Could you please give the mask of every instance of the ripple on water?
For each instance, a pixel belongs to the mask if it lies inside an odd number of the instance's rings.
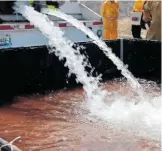
[[[157,133],[159,132],[156,126],[159,126],[159,123],[151,123],[150,128],[146,129],[142,128],[145,123],[139,122],[147,111],[151,111],[152,116],[147,116],[152,121],[156,122],[158,117],[153,116],[159,108],[154,111],[147,103],[140,107],[134,107],[131,103],[131,99],[135,97],[129,86],[125,82],[119,81],[113,81],[105,83],[105,89],[109,92],[105,102],[107,106],[100,110],[93,110],[93,114],[90,114],[89,110],[87,110],[87,105],[84,99],[84,92],[82,89],[64,90],[56,92],[52,92],[43,96],[38,95],[27,97],[19,97],[15,103],[8,107],[0,108],[0,136],[8,140],[8,141],[20,135],[21,139],[14,143],[24,151],[34,151],[38,150],[45,151],[60,151],[67,150],[84,151],[88,150],[96,151],[100,150],[105,151],[109,150],[112,151],[125,151],[129,150],[134,151],[145,151],[143,150],[152,151],[160,151],[160,141],[156,136],[152,137],[151,133],[155,132],[155,127]],[[149,97],[153,100],[156,105],[160,106],[160,88],[153,83],[144,81],[145,89],[148,93]],[[127,110],[127,116],[123,114],[126,108]],[[109,104],[114,103],[114,108]],[[123,129],[119,125],[123,123]],[[141,109],[140,112],[137,112],[139,108]],[[126,99],[127,103],[123,103]],[[147,135],[143,133],[147,131]]]

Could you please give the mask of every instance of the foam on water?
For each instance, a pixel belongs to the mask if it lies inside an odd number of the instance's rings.
[[[64,13],[58,10],[52,10],[48,9],[47,14],[54,16],[56,16],[65,20],[70,23],[74,26],[82,31],[92,39],[95,44],[101,48],[107,57],[111,59],[114,64],[116,65],[118,70],[121,70],[122,75],[127,78],[129,84],[138,94],[140,98],[138,99],[136,103],[137,103],[144,100],[144,94],[143,90],[141,86],[134,76],[132,74],[127,68],[121,60],[112,52],[111,48],[108,47],[104,41],[103,41],[88,28],[80,21],[71,16]]]
[[[129,133],[130,135],[137,136],[147,139],[151,139],[153,140],[160,141],[161,139],[161,129],[162,121],[161,114],[162,116],[161,103],[161,96],[160,92],[158,92],[153,91],[147,93],[149,99],[139,103],[138,105],[133,105],[135,104],[131,101],[133,100],[130,96],[129,94],[125,95],[123,95],[118,92],[113,94],[113,92],[107,95],[106,99],[113,102],[108,105],[98,106],[98,103],[92,105],[94,106],[91,106],[90,111],[90,115],[96,117],[105,121],[110,125],[110,124],[121,132],[125,133]],[[151,85],[150,84],[147,88],[147,83],[146,80],[144,86],[148,89],[152,89]],[[152,101],[152,104],[148,103]]]
[[[160,140],[161,112],[161,106],[159,109],[157,103],[161,100],[156,100],[162,97],[149,96],[137,105],[134,105],[133,99],[127,96],[123,96],[115,94],[114,97],[111,93],[107,93],[107,98],[111,97],[114,101],[110,105],[106,105],[105,101],[101,101],[105,96],[105,92],[101,90],[101,87],[99,87],[99,81],[100,77],[96,77],[88,76],[86,70],[85,72],[85,67],[87,63],[85,63],[85,56],[82,56],[79,51],[72,48],[73,43],[69,41],[64,37],[64,33],[49,20],[46,15],[41,14],[37,12],[32,8],[24,5],[18,5],[14,8],[25,17],[32,23],[41,30],[41,31],[50,41],[49,45],[50,45],[52,51],[58,56],[60,60],[66,58],[65,66],[67,66],[70,70],[70,72],[76,74],[77,80],[83,84],[83,89],[87,92],[88,100],[88,106],[91,112],[91,115],[98,117],[106,121],[110,124],[112,124],[114,128],[120,129],[122,131],[126,131],[144,137],[157,140]],[[49,13],[58,16],[75,24],[79,28],[86,32],[89,36],[94,39],[94,43],[96,43],[104,52],[117,66],[121,70],[123,75],[128,79],[129,83],[132,87],[138,91],[138,94],[141,94],[141,87],[137,80],[133,76],[125,67],[122,61],[113,54],[111,50],[107,47],[105,43],[98,38],[95,34],[86,28],[83,24],[68,16],[59,12],[50,12]],[[152,101],[156,107],[155,109],[148,101]]]
[[[97,104],[91,108],[91,114],[100,118],[107,121],[109,124],[113,124],[113,127],[118,129],[121,131],[125,131],[133,135],[136,135],[151,139],[154,139],[160,141],[161,134],[160,133],[161,127],[160,129],[161,123],[161,117],[162,113],[161,110],[157,110],[156,108],[153,108],[151,104],[147,102],[143,102],[136,106],[131,101],[126,103],[125,102],[125,101],[120,95],[118,99],[117,96],[114,99],[115,102],[110,105],[100,107],[99,109]]]
[[[128,96],[121,96],[116,94],[113,99],[115,101],[110,105],[106,105],[102,100],[101,102],[99,98],[92,102],[88,102],[88,106],[91,112],[91,115],[94,115],[99,118],[105,120],[110,124],[113,124],[113,126],[121,130],[122,130],[144,137],[152,139],[159,140],[160,142],[160,138],[161,134],[160,133],[162,121],[161,114],[161,104],[159,108],[158,109],[159,103],[160,101],[161,103],[161,97],[152,97],[145,93],[142,87],[137,80],[131,73],[123,63],[102,40],[81,22],[71,16],[59,11],[48,10],[48,14],[56,16],[65,20],[73,25],[85,33],[92,39],[94,43],[102,49],[106,56],[110,58],[117,67],[119,71],[120,69],[122,74],[122,75],[126,77],[129,85],[130,85],[139,96],[139,98],[128,98]],[[134,105],[134,102],[139,103],[138,105]],[[106,97],[107,98],[110,96]],[[128,100],[130,101],[125,101]]]

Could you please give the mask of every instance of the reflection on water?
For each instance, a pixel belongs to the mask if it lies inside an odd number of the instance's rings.
[[[8,107],[0,108],[0,136],[4,138],[8,141],[13,139],[18,136],[21,136],[21,139],[14,143],[20,148],[25,151],[81,151],[116,151],[129,151],[127,150],[136,151],[142,151],[146,150],[155,151],[160,150],[160,142],[141,138],[129,135],[125,133],[123,134],[113,128],[113,126],[107,124],[102,121],[96,119],[88,118],[88,112],[86,109],[84,99],[84,91],[81,89],[77,89],[73,90],[64,90],[57,92],[52,92],[44,96],[38,95],[27,97],[21,97],[17,98],[15,103]],[[110,82],[105,84],[105,89],[110,92],[117,92],[123,94],[127,94],[131,89],[122,82]],[[160,93],[160,88],[153,86],[152,85],[152,89],[148,88],[149,93],[156,92],[158,96]],[[105,101],[109,102],[109,98]]]

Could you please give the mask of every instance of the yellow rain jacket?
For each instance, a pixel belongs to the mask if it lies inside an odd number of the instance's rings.
[[[34,0],[29,0],[30,5],[32,5],[34,2]]]
[[[56,10],[56,7],[52,5],[48,5],[48,8],[52,10]]]
[[[113,39],[117,39],[118,37],[118,31],[117,33],[118,25],[119,9],[119,2],[115,0],[114,1],[114,2],[109,1],[111,0],[106,0],[102,6],[101,9],[101,16],[103,17],[104,27],[104,39],[106,40]]]
[[[143,7],[144,7],[145,0],[135,0],[133,10],[133,12],[142,12],[143,11]]]

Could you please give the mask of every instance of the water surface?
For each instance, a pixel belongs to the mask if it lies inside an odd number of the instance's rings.
[[[93,151],[129,151],[143,151],[147,150],[154,151],[160,151],[160,141],[145,138],[137,136],[133,134],[127,133],[123,133],[115,129],[113,125],[109,124],[103,120],[90,116],[89,112],[86,108],[86,102],[84,99],[84,93],[83,89],[79,89],[67,90],[63,90],[55,92],[51,92],[43,96],[41,95],[35,95],[27,97],[18,97],[15,103],[7,107],[0,108],[0,136],[8,141],[13,140],[16,136],[21,136],[21,139],[14,143],[20,148],[25,151]],[[109,92],[114,93],[118,93],[122,96],[131,94],[131,89],[126,83],[117,81],[118,82],[109,82],[105,83],[105,89]],[[146,91],[155,95],[160,95],[160,88],[156,86],[151,86],[149,85]],[[110,97],[105,100],[108,104],[113,101]]]

